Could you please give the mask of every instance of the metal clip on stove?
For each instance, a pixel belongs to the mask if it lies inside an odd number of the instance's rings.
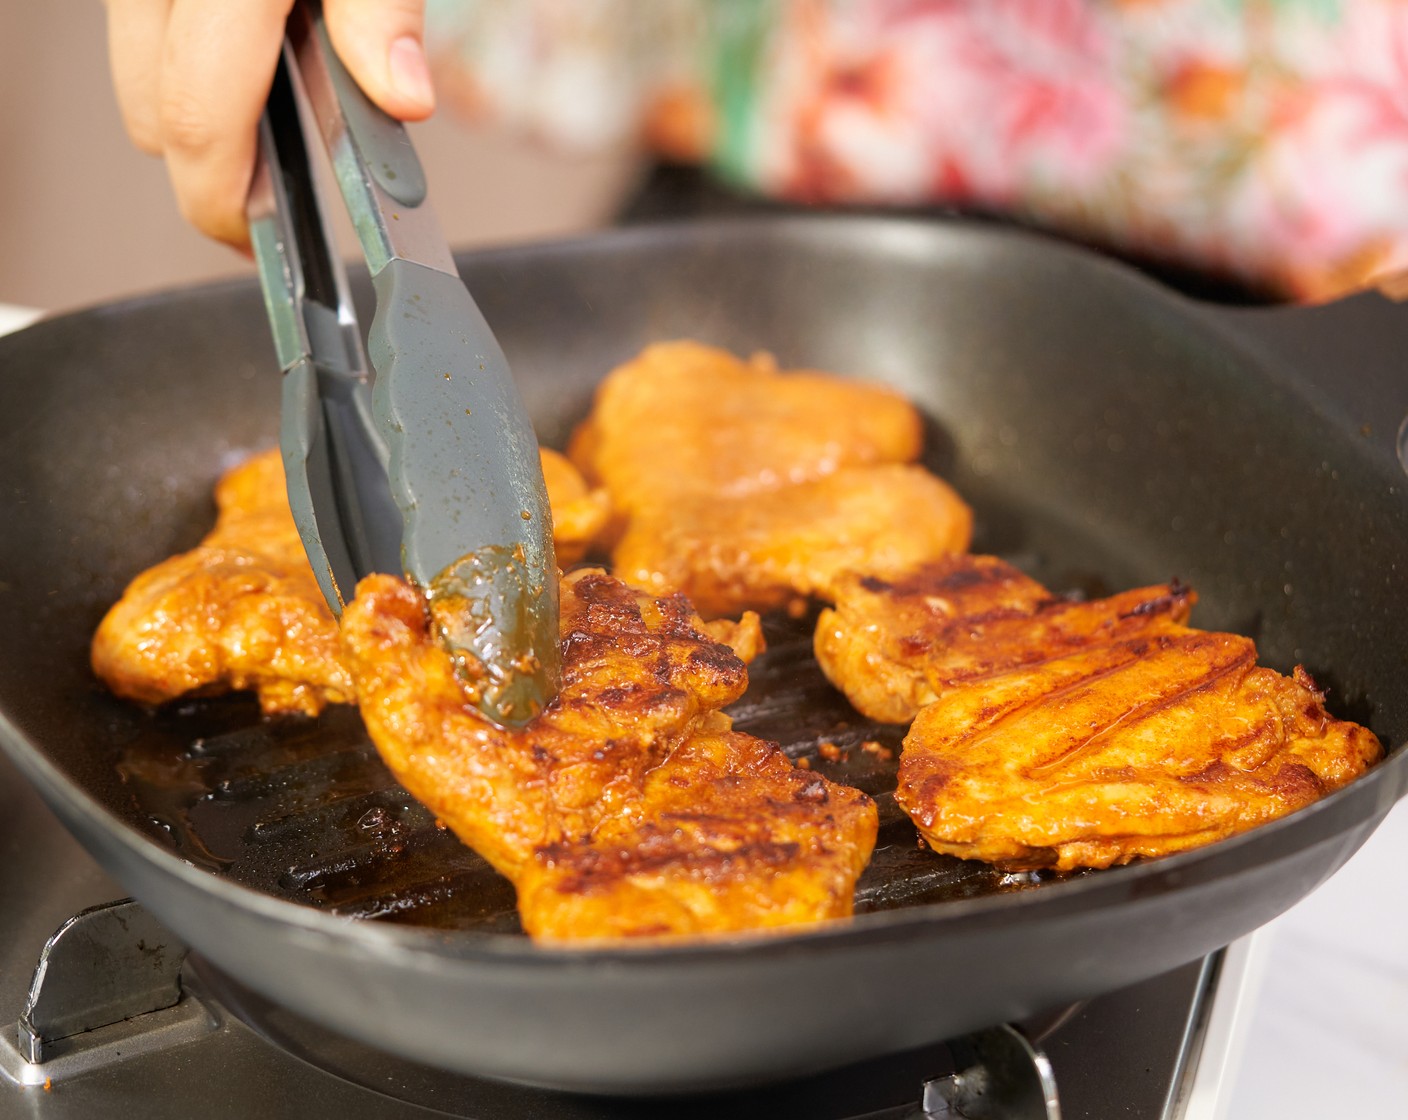
[[[0,1073],[28,1086],[82,1075],[123,1059],[188,1042],[216,1029],[216,1021],[198,1000],[183,997],[180,975],[187,947],[131,899],[88,908],[65,921],[45,944],[16,1028],[17,1060],[12,1065],[4,1048],[0,1046]]]
[[[960,1037],[946,1044],[956,1069],[949,1075],[930,1080],[924,1084],[921,1120],[1062,1120],[1053,1071],[1048,1057],[1017,1027],[1005,1024]]]

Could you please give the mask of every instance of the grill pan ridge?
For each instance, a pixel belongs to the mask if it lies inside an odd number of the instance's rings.
[[[315,720],[296,715],[264,719],[249,696],[178,702],[152,716],[164,733],[127,746],[117,767],[154,836],[192,863],[264,893],[347,917],[491,933],[520,933],[512,887],[399,786],[376,754],[353,708],[335,705]],[[927,851],[893,797],[902,727],[877,723],[857,714],[823,676],[811,652],[815,616],[792,620],[779,612],[764,623],[769,649],[750,669],[750,692],[729,710],[738,729],[783,744],[789,756],[831,779],[865,790],[877,801],[882,825],[874,856],[855,892],[858,913],[1029,888],[1052,876],[1036,873],[1014,875]],[[170,743],[190,737],[186,748],[173,756]]]

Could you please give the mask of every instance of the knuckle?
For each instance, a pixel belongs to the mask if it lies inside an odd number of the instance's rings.
[[[189,153],[199,153],[210,149],[218,140],[218,130],[207,107],[197,99],[183,93],[163,95],[160,110],[160,126],[162,146],[168,149],[172,148]]]
[[[159,155],[162,150],[162,139],[158,108],[155,96],[146,96],[144,90],[127,88],[119,83],[116,90],[118,107],[124,129],[133,146],[148,155]]]

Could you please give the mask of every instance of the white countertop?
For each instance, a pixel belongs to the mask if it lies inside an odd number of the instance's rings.
[[[1397,1120],[1408,1115],[1408,870],[1408,802],[1399,805],[1358,854],[1330,881],[1264,930],[1265,961],[1231,1091],[1220,1094],[1225,1120],[1287,1120],[1310,1116],[1350,1120]],[[34,311],[0,303],[0,335],[24,327],[40,316]]]
[[[1320,889],[1266,928],[1269,944],[1262,987],[1253,1005],[1244,1052],[1231,1097],[1227,1120],[1287,1120],[1314,1117],[1354,1120],[1399,1120],[1408,1114],[1408,875],[1403,867],[1408,850],[1408,802],[1400,803],[1360,851]]]

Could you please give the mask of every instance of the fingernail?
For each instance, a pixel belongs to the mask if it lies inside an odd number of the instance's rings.
[[[392,84],[398,93],[408,100],[429,108],[434,107],[434,94],[427,60],[421,43],[414,37],[408,35],[397,39],[392,43],[389,54],[389,71]]]

